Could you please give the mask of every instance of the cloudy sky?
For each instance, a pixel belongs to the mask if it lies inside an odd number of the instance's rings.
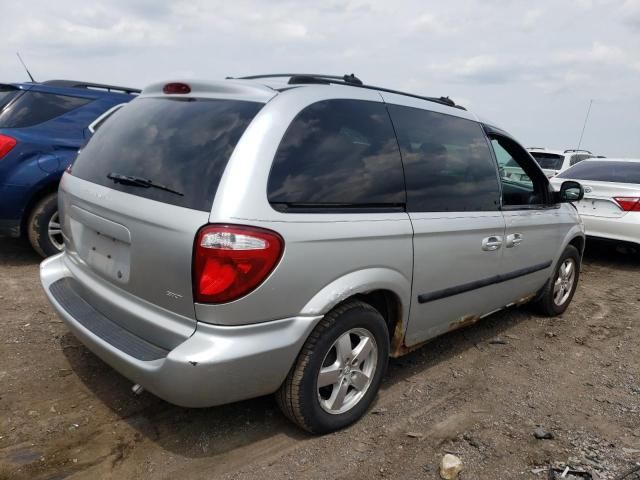
[[[610,156],[640,156],[640,0],[540,0],[536,1],[482,0],[423,1],[419,0],[328,0],[324,1],[246,0],[116,0],[106,1],[56,0],[31,0],[27,10],[21,2],[2,1],[0,82],[25,80],[25,75],[14,54],[19,49],[36,79],[69,78],[142,87],[153,81],[174,78],[220,79],[230,75],[296,71],[340,74],[354,72],[367,83],[434,96],[447,95],[514,134],[527,146],[576,148],[590,99],[594,100],[582,147]]]

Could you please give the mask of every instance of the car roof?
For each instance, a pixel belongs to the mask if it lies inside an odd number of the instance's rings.
[[[580,149],[548,149],[544,147],[528,147],[527,150],[531,153],[546,153],[563,156],[575,154],[582,154],[593,155],[592,151]]]
[[[640,158],[617,158],[604,157],[600,158],[594,158],[586,159],[582,162],[579,163],[582,163],[587,162],[591,163],[596,162],[610,162],[614,161],[617,162],[621,162],[640,163]]]
[[[232,98],[266,102],[275,96],[295,89],[322,88],[343,89],[347,90],[356,89],[365,89],[379,92],[383,97],[397,95],[410,99],[415,99],[418,106],[428,107],[424,102],[430,102],[438,105],[438,110],[444,110],[453,115],[465,117],[471,116],[479,121],[476,116],[470,113],[465,113],[466,109],[446,97],[427,97],[376,86],[366,85],[353,75],[333,76],[310,74],[272,74],[244,77],[228,77],[223,80],[172,80],[154,83],[144,88],[142,92],[143,97],[168,95],[164,92],[165,86],[174,83],[189,85],[189,92],[176,94],[182,96],[221,98],[227,97]]]
[[[287,85],[340,85],[354,87],[407,96],[465,110],[463,106],[457,105],[448,97],[443,96],[437,97],[429,97],[372,85],[366,84],[352,73],[340,76],[334,75],[299,73],[277,73],[273,74],[264,74],[240,77],[226,77],[246,80],[279,79],[288,78]]]
[[[242,80],[216,80],[218,81],[190,79],[188,80],[182,79],[171,79],[173,80],[156,82],[147,86],[142,90],[141,97],[174,97],[187,98],[191,97],[198,98],[225,98],[261,102],[265,103],[278,94],[278,91],[271,87],[259,83]],[[186,85],[190,88],[187,93],[165,93],[165,87],[173,84]]]
[[[15,82],[4,85],[10,85],[21,90],[31,90],[63,94],[87,96],[88,95],[96,97],[107,95],[136,95],[140,93],[140,90],[135,88],[112,85],[84,81],[66,80],[50,80],[42,82]]]

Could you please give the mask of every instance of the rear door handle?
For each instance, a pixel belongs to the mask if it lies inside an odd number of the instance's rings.
[[[483,239],[482,244],[482,250],[487,251],[494,251],[498,249],[502,246],[503,240],[503,236],[491,236]]]
[[[523,235],[520,233],[513,233],[515,234],[511,234],[507,235],[506,240],[506,248],[509,248],[516,247],[522,243],[523,241]]]

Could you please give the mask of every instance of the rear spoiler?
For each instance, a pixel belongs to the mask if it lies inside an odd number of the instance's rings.
[[[140,94],[141,90],[140,89],[121,86],[81,81],[67,80],[49,80],[42,82],[42,84],[56,87],[73,88],[78,88],[102,90],[110,92],[116,92],[130,94]]]

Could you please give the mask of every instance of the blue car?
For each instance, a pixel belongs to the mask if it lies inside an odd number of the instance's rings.
[[[0,235],[16,237],[27,237],[36,251],[45,257],[59,252],[64,246],[57,213],[57,189],[62,173],[73,161],[78,151],[91,135],[92,125],[101,116],[134,98],[141,91],[131,88],[64,80],[53,80],[40,83],[24,83],[0,84]]]

